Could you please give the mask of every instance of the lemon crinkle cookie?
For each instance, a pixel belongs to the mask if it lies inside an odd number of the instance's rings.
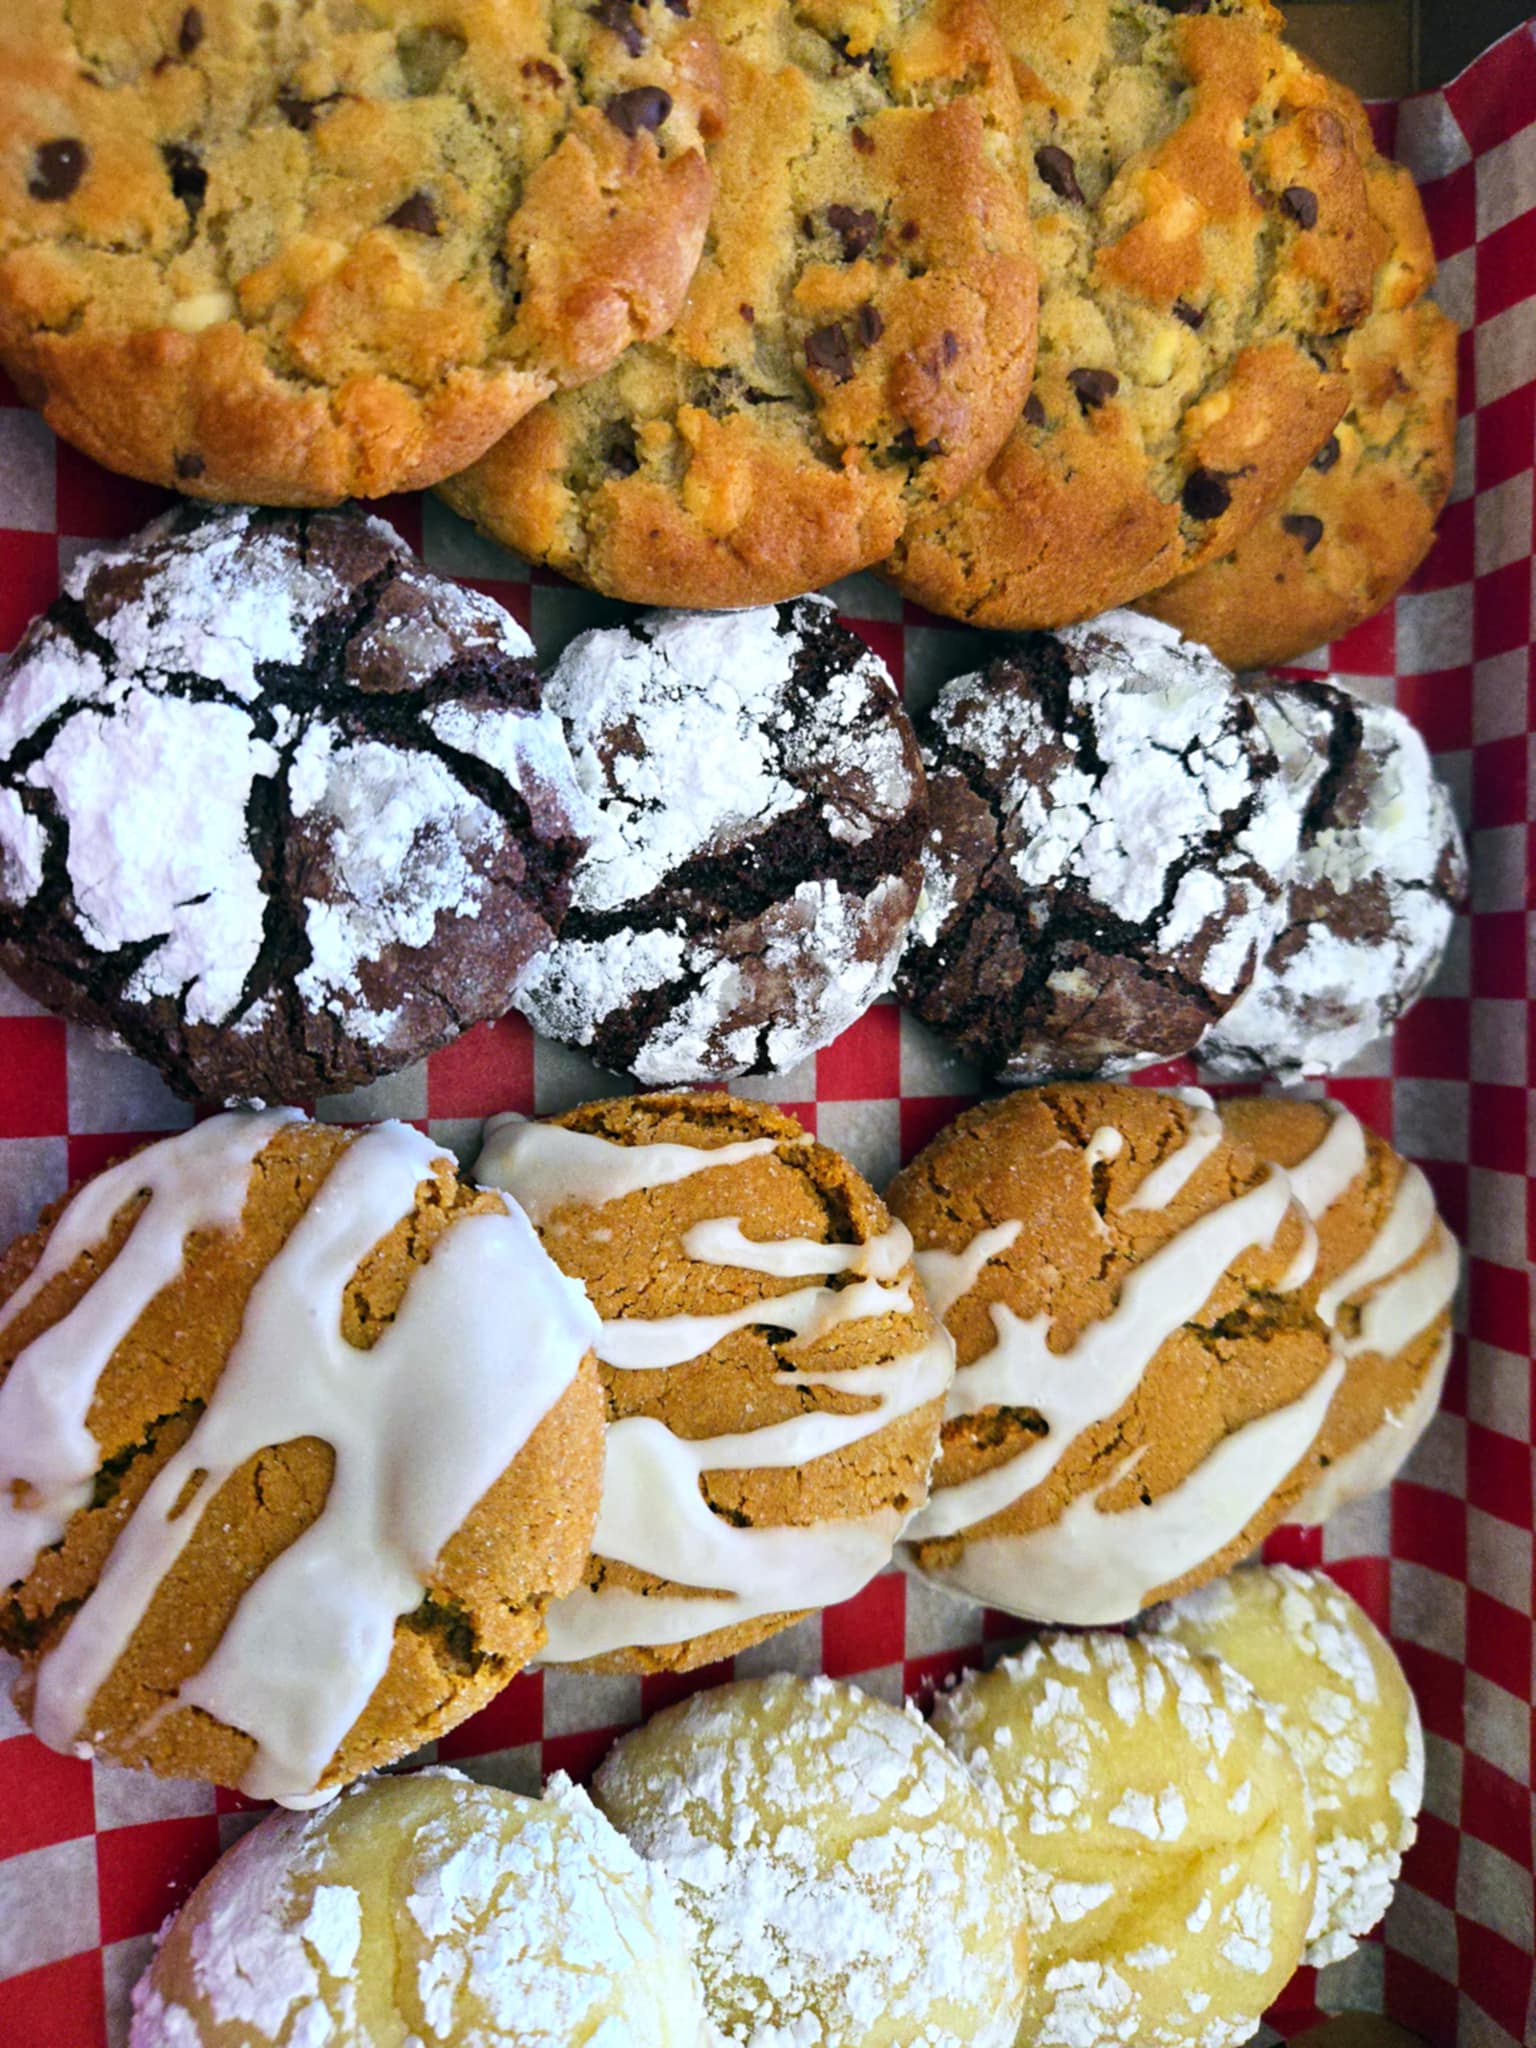
[[[728,2041],[763,2048],[953,2048],[1011,2048],[1022,2009],[1027,1948],[1022,1890],[994,1788],[974,1782],[909,1705],[899,1710],[840,1682],[780,1676],[725,1687],[668,1710],[621,1742],[597,1775],[597,1802],[640,1852],[676,1881],[680,1904],[697,1928],[699,1965],[711,2017]]]

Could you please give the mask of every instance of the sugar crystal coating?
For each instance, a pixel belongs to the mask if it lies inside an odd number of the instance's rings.
[[[639,1850],[677,1882],[679,1902],[698,1928],[698,1956],[711,2016],[729,2041],[765,2048],[944,2048],[959,2040],[980,2048],[1009,2048],[1017,2028],[1024,1988],[1023,1901],[994,1791],[974,1784],[910,1706],[899,1711],[833,1680],[778,1677],[701,1694],[622,1741],[597,1776],[597,1801]]]
[[[997,1786],[1023,1872],[1034,1963],[1022,2039],[1062,2048],[1132,2041],[1143,2048],[1238,2048],[1300,1960],[1314,1888],[1312,1827],[1300,1774],[1245,1680],[1221,1663],[1162,1640],[1092,1632],[1042,1637],[986,1674],[972,1673],[935,1705],[934,1727],[983,1783]]]
[[[837,621],[825,599],[731,614],[657,613],[578,637],[553,668],[545,698],[565,722],[583,791],[593,809],[592,846],[575,873],[571,915],[553,952],[524,980],[518,1002],[538,1029],[654,1086],[789,1069],[852,1024],[888,986],[916,897],[924,782],[914,739],[885,665]]]
[[[41,1000],[120,1035],[187,1095],[299,1098],[387,1073],[506,1006],[519,973],[547,945],[563,912],[582,808],[557,720],[544,708],[522,628],[490,600],[426,574],[387,526],[357,516],[182,507],[122,545],[78,560],[57,603],[29,629],[0,686],[0,962]]]
[[[965,1054],[1007,1083],[1111,1074],[1187,1052],[1242,993],[1275,930],[1284,875],[1295,850],[1299,815],[1256,714],[1216,659],[1155,622],[1118,612],[1087,626],[1024,637],[986,670],[947,684],[922,730],[934,828],[924,851],[924,897],[897,983],[903,999]]]
[[[1275,1712],[1279,1729],[1307,1782],[1317,1834],[1318,1884],[1305,1961],[1318,1967],[1348,1955],[1386,1912],[1405,1852],[1415,1839],[1424,1772],[1423,1742],[1416,1705],[1394,1654],[1364,1612],[1324,1574],[1279,1566],[1248,1568],[1172,1603],[1153,1622],[1158,1631],[1197,1652],[1219,1656],[1243,1673]]]
[[[365,1781],[316,1814],[272,1816],[240,1841],[162,1932],[154,1964],[134,1992],[130,2048],[196,2048],[228,2039],[231,2027],[250,2048],[382,2048],[382,2044],[472,2042],[479,2048],[703,2048],[708,2037],[687,1929],[663,1874],[640,1859],[575,1786],[558,1775],[537,1802],[471,1783],[452,1771],[434,1770],[409,1779]]]

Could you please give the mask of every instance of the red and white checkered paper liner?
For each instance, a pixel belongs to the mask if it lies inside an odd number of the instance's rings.
[[[1533,1949],[1533,1378],[1529,1361],[1536,1127],[1529,1090],[1535,986],[1521,940],[1531,827],[1536,433],[1536,20],[1501,42],[1448,89],[1377,111],[1380,140],[1420,176],[1441,262],[1440,298],[1464,327],[1457,490],[1432,558],[1396,607],[1317,660],[1369,695],[1393,698],[1424,730],[1472,833],[1475,893],[1433,995],[1334,1093],[1423,1165],[1470,1258],[1461,1336],[1441,1415],[1390,1497],[1349,1508],[1322,1531],[1284,1531],[1271,1553],[1328,1566],[1391,1633],[1421,1702],[1428,1742],[1427,1810],[1383,1937],[1318,1977],[1302,1972],[1270,2019],[1287,2034],[1336,2009],[1383,2009],[1442,2048],[1536,2043]],[[0,1694],[0,2044],[10,2048],[114,2048],[124,2035],[127,1988],[147,1962],[152,1932],[250,1816],[240,1796],[66,1759],[34,1742]],[[41,1203],[133,1142],[189,1121],[150,1069],[53,1020],[0,982],[0,1243],[31,1224]],[[879,1006],[831,1048],[772,1085],[753,1083],[862,1165],[878,1185],[977,1092],[977,1081],[891,1006]],[[55,596],[61,571],[82,546],[130,533],[162,500],[87,463],[12,399],[0,409],[0,647]],[[882,1696],[924,1695],[1015,1626],[887,1573],[857,1598],[734,1660],[739,1673],[789,1668],[854,1678]],[[401,1115],[463,1150],[492,1110],[551,1113],[617,1084],[512,1019],[476,1031],[417,1070],[317,1106],[347,1120]],[[730,1675],[723,1666],[682,1681],[530,1672],[435,1752],[518,1790],[555,1768],[586,1774],[623,1728],[685,1692]],[[492,592],[529,626],[543,654],[617,610],[488,546],[429,499],[385,507],[432,567]],[[914,704],[985,656],[986,642],[922,614],[869,577],[836,591],[848,617],[890,663]]]

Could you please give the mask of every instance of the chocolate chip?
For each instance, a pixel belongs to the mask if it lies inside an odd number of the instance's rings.
[[[192,56],[202,43],[205,32],[205,23],[201,9],[195,6],[184,9],[178,35],[178,52],[184,59]]]
[[[877,308],[867,301],[859,306],[855,315],[855,333],[858,343],[865,347],[873,346],[883,335],[885,323]]]
[[[943,335],[941,344],[943,360],[946,365],[953,365],[960,355],[961,347],[958,337],[951,330],[946,330]]]
[[[917,443],[914,430],[909,427],[901,431],[894,444],[898,452],[909,458],[926,459],[938,456],[942,451],[942,442],[936,438],[921,444]]]
[[[1331,435],[1313,458],[1311,466],[1320,473],[1327,474],[1339,462],[1341,454],[1341,446],[1337,435]]]
[[[844,204],[835,204],[827,208],[827,220],[831,229],[841,240],[845,261],[853,261],[862,255],[879,230],[878,216],[873,211],[857,209]]]
[[[610,471],[619,476],[632,476],[641,468],[636,431],[630,422],[619,422],[608,437],[604,458]]]
[[[598,0],[598,4],[589,10],[593,18],[618,37],[631,57],[638,57],[645,48],[645,39],[634,19],[626,0]]]
[[[876,146],[873,138],[862,128],[856,125],[850,131],[850,139],[856,151],[867,154],[873,152]]]
[[[200,454],[193,452],[177,454],[175,461],[175,474],[179,479],[190,480],[199,478],[206,472],[206,461]]]
[[[755,309],[750,303],[742,302],[738,309],[741,317],[749,325],[755,324]]]
[[[418,191],[409,196],[387,219],[386,224],[403,231],[431,237],[438,236],[442,229],[435,204],[426,192]]]
[[[1157,0],[1164,10],[1174,14],[1203,14],[1209,10],[1210,0]]]
[[[1119,387],[1119,378],[1114,372],[1104,369],[1083,368],[1070,371],[1067,379],[1085,412],[1096,410],[1117,394]]]
[[[641,86],[619,93],[608,100],[604,110],[607,118],[625,136],[633,139],[642,131],[655,132],[666,121],[672,109],[672,98],[666,91],[654,86]]]
[[[564,82],[563,74],[557,66],[544,59],[525,59],[520,66],[521,75],[527,78],[537,78],[558,90]]]
[[[1053,193],[1070,203],[1081,204],[1086,203],[1076,177],[1074,160],[1067,151],[1055,145],[1046,145],[1036,151],[1035,165],[1040,178]]]
[[[917,221],[907,221],[900,231],[900,239],[904,242],[914,241],[918,236],[920,231]]]
[[[1304,555],[1310,555],[1320,543],[1324,533],[1324,522],[1315,516],[1302,514],[1287,514],[1282,517],[1281,523],[1285,532],[1300,541]]]
[[[181,144],[162,145],[162,154],[168,170],[173,196],[186,207],[190,221],[195,223],[205,198],[208,184],[208,173],[194,151]]]
[[[838,383],[848,382],[853,376],[852,352],[846,333],[840,324],[834,323],[812,331],[805,341],[805,354],[808,365],[829,375]]]
[[[688,0],[664,0],[668,10],[680,18],[686,19],[691,18],[691,9]]]
[[[1037,394],[1031,393],[1024,403],[1023,410],[1023,417],[1026,423],[1035,428],[1044,428],[1047,422],[1046,412],[1042,402]]]
[[[1203,327],[1207,313],[1181,298],[1174,302],[1172,310],[1176,318],[1192,330],[1198,331]]]
[[[1319,211],[1317,197],[1313,191],[1303,186],[1293,185],[1284,189],[1280,196],[1280,208],[1304,230],[1310,230],[1316,226]]]
[[[44,142],[34,152],[34,169],[28,185],[29,195],[39,201],[57,202],[67,199],[76,191],[82,180],[88,160],[86,146],[77,139],[67,138]]]
[[[1201,466],[1191,472],[1184,485],[1182,493],[1183,510],[1193,519],[1204,522],[1218,518],[1230,508],[1231,494],[1223,475]]]

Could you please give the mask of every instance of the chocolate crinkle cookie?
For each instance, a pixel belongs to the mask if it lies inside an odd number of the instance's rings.
[[[1216,658],[1155,622],[1116,612],[1090,625],[1025,636],[984,672],[955,679],[940,694],[922,732],[933,825],[924,853],[924,892],[897,984],[904,1001],[966,1056],[1006,1083],[1110,1075],[1188,1052],[1243,993],[1278,924],[1284,881],[1297,844],[1298,811],[1255,710]]]
[[[730,614],[655,613],[575,639],[547,679],[546,700],[563,718],[585,797],[596,806],[592,845],[576,869],[571,912],[557,945],[520,986],[518,1003],[537,1029],[651,1085],[783,1072],[842,1032],[889,986],[919,890],[926,793],[917,744],[888,671],[819,597]]]
[[[1448,792],[1436,778],[1425,744],[1415,727],[1396,710],[1359,699],[1330,681],[1256,685],[1248,694],[1302,813],[1301,841],[1279,930],[1243,998],[1208,1036],[1198,1052],[1202,1065],[1223,1078],[1272,1073],[1288,1081],[1335,1072],[1382,1035],[1427,988],[1445,951],[1455,913],[1465,902],[1468,876],[1464,844]]]
[[[117,548],[81,558],[56,604],[30,627],[0,684],[0,965],[31,995],[73,1019],[112,1031],[187,1097],[294,1099],[364,1082],[408,1064],[507,1005],[519,973],[549,945],[567,904],[582,805],[557,719],[543,706],[527,636],[492,602],[428,575],[386,525],[356,515],[184,507]]]

